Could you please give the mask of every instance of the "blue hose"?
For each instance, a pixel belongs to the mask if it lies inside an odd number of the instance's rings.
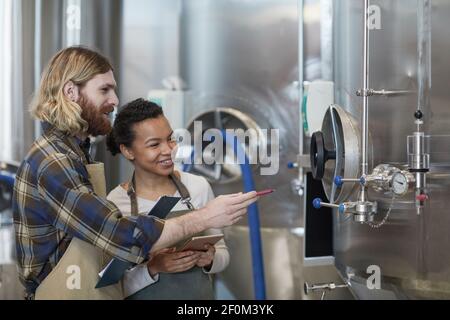
[[[266,300],[266,294],[263,257],[261,236],[260,229],[259,212],[257,203],[254,203],[248,207],[248,213],[250,236],[252,261],[253,277],[255,300]],[[254,191],[255,187],[250,164],[245,152],[239,143],[237,137],[229,134],[223,129],[222,133],[225,143],[232,144],[234,152],[238,159],[238,163],[240,163],[244,188],[244,192]],[[190,167],[186,166],[183,166],[183,170]],[[191,160],[194,158],[192,152]]]

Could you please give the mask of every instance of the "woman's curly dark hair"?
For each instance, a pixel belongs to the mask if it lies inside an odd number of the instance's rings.
[[[162,108],[156,104],[145,99],[139,98],[123,106],[119,111],[115,118],[113,128],[106,141],[107,149],[114,155],[120,153],[120,145],[122,144],[130,148],[135,138],[135,133],[133,130],[133,125],[148,119],[156,118],[163,115]]]

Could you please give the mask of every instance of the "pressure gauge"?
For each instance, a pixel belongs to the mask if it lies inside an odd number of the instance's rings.
[[[413,177],[409,172],[401,171],[397,171],[399,172],[395,172],[392,176],[391,185],[391,191],[396,195],[401,196],[405,195],[408,191],[412,183],[414,178]]]

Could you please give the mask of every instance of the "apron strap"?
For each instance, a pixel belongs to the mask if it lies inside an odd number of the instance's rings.
[[[189,210],[195,210],[195,208],[192,204],[190,194],[187,188],[176,175],[170,173],[169,178],[171,179],[181,196],[181,202],[187,206]],[[136,193],[135,180],[135,173],[133,172],[132,178],[130,183],[128,184],[128,188],[127,193],[130,199],[131,207],[131,214],[134,216],[138,215],[138,205]]]
[[[187,188],[175,174],[170,174],[169,176],[172,181],[175,185],[177,189],[181,196],[181,202],[186,205],[189,209],[190,210],[195,210],[194,206],[192,205],[191,200],[190,194]]]
[[[131,215],[135,216],[138,215],[138,206],[136,193],[135,188],[135,173],[133,172],[132,178],[129,184],[128,183],[128,188],[127,193],[130,199],[131,207]]]

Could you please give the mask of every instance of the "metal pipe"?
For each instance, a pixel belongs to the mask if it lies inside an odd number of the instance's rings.
[[[362,157],[361,168],[362,176],[366,176],[368,173],[368,97],[367,93],[369,89],[369,27],[368,23],[369,13],[369,0],[364,0],[364,32],[363,65],[363,88],[364,92],[363,101],[362,124],[362,139],[361,143],[362,149]],[[364,186],[361,186],[361,192],[363,192]]]
[[[428,131],[426,118],[429,114],[431,83],[431,0],[418,0],[418,18],[417,39],[418,45],[417,49],[418,53],[418,100],[416,114],[415,112],[417,130],[414,134],[412,162],[410,158],[410,170],[415,171],[416,181],[415,193],[416,197],[416,213],[420,214],[428,197],[426,194],[426,174],[429,170],[429,150],[427,150],[428,141],[426,140],[424,132]]]
[[[368,108],[369,74],[369,26],[368,22],[369,14],[369,0],[364,0],[364,32],[363,55],[363,101],[362,122],[362,126],[361,145],[362,149],[361,170],[362,177],[367,176],[368,172]],[[361,184],[358,199],[360,203],[366,202],[367,196],[367,186]]]
[[[394,96],[405,95],[414,93],[414,91],[408,90],[387,90],[383,89],[379,90],[368,89],[366,93],[368,97],[369,96]],[[364,90],[358,90],[356,93],[357,96],[362,96],[365,94]]]
[[[299,80],[298,84],[299,94],[299,111],[300,117],[306,117],[306,115],[302,113],[302,109],[304,90],[303,86],[304,76],[304,14],[303,8],[304,4],[304,0],[298,0],[299,23],[298,24],[299,39],[298,48],[298,60]],[[299,154],[302,155],[304,154],[304,130],[300,125],[299,136]],[[300,166],[298,169],[298,178],[300,186],[304,186],[304,169]],[[303,123],[303,119],[299,119],[301,124]]]
[[[418,99],[417,110],[422,112],[422,114],[427,115],[430,103],[431,77],[431,0],[418,0],[418,17],[417,15],[418,23],[418,74]]]

